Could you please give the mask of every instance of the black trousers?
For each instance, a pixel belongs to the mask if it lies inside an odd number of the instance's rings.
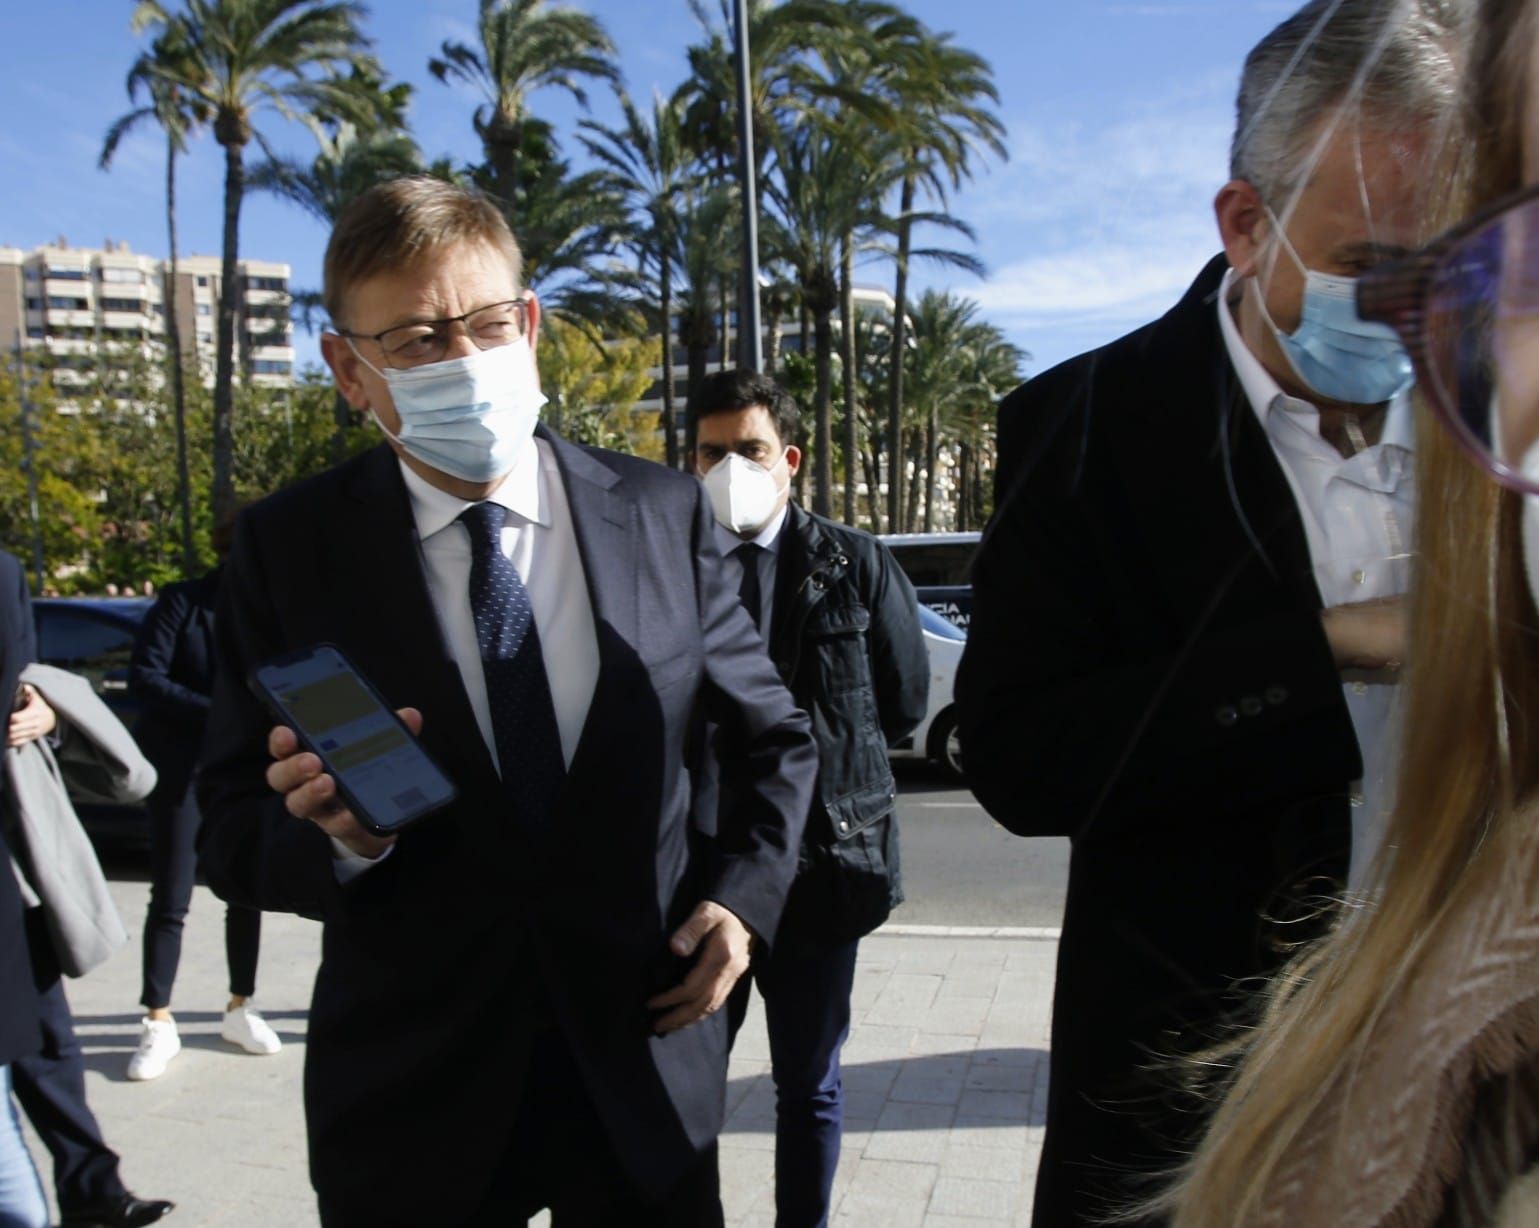
[[[169,1006],[180,958],[184,925],[196,879],[196,836],[201,820],[190,782],[179,798],[167,798],[156,791],[147,804],[151,817],[151,889],[143,938],[143,974],[141,1003],[150,1010]],[[247,907],[228,904],[225,917],[225,941],[231,996],[253,996],[260,943],[261,912]]]
[[[53,1159],[55,1188],[61,1213],[82,1210],[119,1198],[126,1192],[119,1175],[119,1157],[106,1144],[86,1099],[84,1061],[61,980],[56,980],[40,996],[44,1048],[38,1055],[14,1060],[11,1067],[15,1095]]]
[[[506,1150],[479,1209],[466,1219],[435,1224],[435,1228],[499,1228],[527,1224],[532,1215],[549,1208],[553,1228],[724,1228],[724,1215],[720,1199],[717,1148],[714,1143],[701,1154],[695,1167],[659,1201],[643,1196],[630,1182],[584,1086],[582,1076],[561,1034],[550,1029],[535,1040],[521,1105]],[[360,1215],[342,1207],[329,1205],[323,1196],[318,1207],[323,1228],[407,1228],[407,1223],[383,1225],[377,1214]]]

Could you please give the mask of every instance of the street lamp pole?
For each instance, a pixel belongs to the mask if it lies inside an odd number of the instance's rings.
[[[743,212],[743,256],[739,298],[738,337],[738,366],[758,373],[762,368],[762,330],[759,287],[758,202],[752,109],[748,20],[748,0],[735,0],[735,53],[737,80],[739,153],[739,174]]]
[[[21,330],[17,328],[15,336],[16,369],[23,448],[22,466],[26,476],[30,519],[32,532],[34,591],[41,593],[44,586],[44,554],[38,490],[38,478],[36,464],[36,443],[29,392],[23,342]]]

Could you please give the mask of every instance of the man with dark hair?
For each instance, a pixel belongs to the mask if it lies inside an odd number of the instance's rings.
[[[325,265],[331,328],[321,346],[343,396],[375,418],[388,443],[253,506],[238,521],[215,620],[216,685],[198,790],[202,864],[214,889],[231,903],[322,918],[325,944],[310,1017],[305,1084],[311,1172],[326,1228],[456,1228],[521,1222],[548,1207],[556,1224],[699,1228],[722,1224],[715,1148],[724,1112],[728,1033],[723,1005],[755,942],[774,945],[816,768],[810,733],[721,573],[705,494],[692,479],[633,457],[570,445],[538,425],[538,301],[518,284],[518,251],[501,213],[485,196],[423,177],[372,188],[338,216]],[[457,786],[458,799],[395,836],[372,835],[340,801],[336,783],[287,728],[276,729],[244,682],[255,665],[321,643],[335,643],[394,706]],[[709,719],[724,798],[713,842],[694,823]]]
[[[850,998],[859,939],[881,924],[901,898],[894,784],[886,747],[913,729],[925,715],[930,673],[913,588],[884,546],[864,532],[809,513],[790,500],[790,484],[800,464],[797,403],[773,378],[726,369],[705,379],[690,408],[696,435],[694,462],[709,497],[724,568],[798,705],[810,715],[822,766],[801,846],[799,867],[773,951],[757,951],[750,970],[764,1000],[777,1102],[776,1161],[777,1223],[801,1226],[826,1225],[840,1146],[843,1098],[839,1054],[850,1024]],[[746,1012],[750,978],[741,979],[729,1003],[734,1036]]]
[[[1369,864],[1394,777],[1392,709],[1405,640],[1401,595],[1408,581],[1412,462],[1411,364],[1392,331],[1356,317],[1354,279],[1371,265],[1415,249],[1428,228],[1423,187],[1437,182],[1436,133],[1457,99],[1456,5],[1444,0],[1313,0],[1264,39],[1247,60],[1240,89],[1231,178],[1214,201],[1223,250],[1164,319],[1045,373],[1008,396],[999,408],[999,509],[975,561],[973,622],[957,681],[963,766],[980,803],[1014,833],[1071,837],[1072,849],[1055,993],[1048,1114],[1033,1214],[1042,1228],[1098,1223],[1141,1193],[1138,1177],[1173,1170],[1201,1121],[1200,1103],[1179,1097],[1177,1061],[1224,1038],[1234,1021],[1236,982],[1261,983],[1309,925],[1280,926]]]

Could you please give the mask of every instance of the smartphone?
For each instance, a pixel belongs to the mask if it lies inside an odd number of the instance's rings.
[[[336,783],[341,798],[367,831],[388,836],[448,804],[457,796],[455,786],[366,679],[333,644],[319,644],[263,664],[252,671],[250,685],[278,722],[294,729],[303,747],[317,755]]]

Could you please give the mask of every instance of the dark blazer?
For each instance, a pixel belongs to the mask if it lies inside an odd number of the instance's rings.
[[[0,1066],[40,1052],[43,1042],[21,894],[12,869],[11,856],[0,834]],[[25,574],[16,557],[0,551],[0,696],[14,697],[21,670],[36,658],[36,637]],[[8,722],[12,705],[8,701],[3,709]],[[0,805],[10,806],[9,797],[0,799]]]
[[[806,718],[795,709],[722,572],[708,507],[698,481],[636,458],[574,447],[542,431],[559,460],[592,602],[602,667],[588,718],[555,815],[536,833],[509,820],[500,783],[435,615],[398,460],[383,446],[264,501],[240,517],[216,616],[218,679],[199,787],[202,864],[215,891],[232,902],[321,918],[326,924],[309,1025],[306,1096],[312,1179],[324,1202],[355,1221],[384,1225],[460,1222],[479,1205],[509,1137],[535,1028],[552,1017],[570,1045],[621,1161],[641,1188],[659,1192],[676,1182],[723,1125],[727,1041],[724,1012],[664,1039],[653,1036],[645,1000],[682,979],[689,965],[670,955],[666,940],[702,898],[721,902],[770,943],[790,884],[816,766]],[[404,832],[390,857],[343,888],[337,883],[329,841],[315,825],[293,819],[264,783],[269,718],[244,686],[250,668],[274,655],[324,640],[338,644],[393,705],[420,708],[425,746],[459,786],[459,801]],[[737,801],[708,842],[689,821],[707,717],[718,725],[717,751]]]
[[[1073,844],[1055,998],[1047,1133],[1038,1182],[1035,1223],[1053,1228],[1089,1223],[1132,1189],[1118,1175],[1170,1166],[1200,1119],[1173,1093],[1180,1073],[1167,1060],[1222,1036],[1234,981],[1268,975],[1279,963],[1279,933],[1262,918],[1296,915],[1300,900],[1344,876],[1349,838],[1348,784],[1362,773],[1356,740],[1323,627],[1305,532],[1289,485],[1228,360],[1217,320],[1216,294],[1226,265],[1217,259],[1168,315],[1118,342],[1057,367],[1012,393],[1000,407],[1004,500],[975,560],[975,612],[957,682],[964,767],[978,799],[1004,826],[1022,836],[1069,835]]]
[[[792,502],[780,537],[770,637],[771,655],[799,707],[810,715],[820,761],[817,795],[803,838],[800,870],[782,921],[782,944],[807,949],[847,943],[876,929],[902,899],[895,806],[896,788],[887,750],[924,719],[928,694],[929,665],[912,585],[885,547],[870,534],[807,512]]]
[[[141,625],[134,644],[128,686],[141,703],[141,716],[134,732],[141,748],[158,772],[156,795],[175,803],[187,792],[207,722],[214,677],[214,621],[221,569],[215,568],[200,578],[166,585]]]

